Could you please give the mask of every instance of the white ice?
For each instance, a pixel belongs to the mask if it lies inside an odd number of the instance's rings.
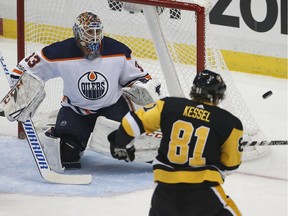
[[[131,164],[124,163],[88,151],[84,156],[85,167],[81,172],[90,172],[93,176],[93,181],[91,185],[81,186],[62,185],[50,184],[41,179],[38,172],[26,141],[17,139],[17,123],[12,123],[4,118],[0,118],[0,216],[30,216],[34,215],[45,216],[76,216],[80,215],[87,216],[113,216],[143,216],[148,214],[150,202],[154,187],[153,178],[150,165],[137,163]],[[244,162],[237,173],[227,177],[224,186],[225,192],[232,197],[245,216],[287,216],[287,146],[272,146],[269,154],[254,160]],[[287,140],[287,80],[269,77],[252,75],[243,73],[233,72],[233,77],[251,112],[268,139],[273,140]],[[17,59],[15,40],[0,38],[0,49],[9,68],[14,68]],[[0,80],[0,98],[2,99],[9,88],[1,67]],[[273,90],[273,95],[265,100],[262,98],[262,94],[269,90]]]

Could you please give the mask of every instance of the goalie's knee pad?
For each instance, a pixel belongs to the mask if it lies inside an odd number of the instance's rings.
[[[61,137],[60,146],[60,153],[62,165],[64,167],[67,169],[80,169],[81,167],[80,161],[81,155],[81,151],[82,153],[85,149],[81,144],[81,143],[75,136],[66,134]]]

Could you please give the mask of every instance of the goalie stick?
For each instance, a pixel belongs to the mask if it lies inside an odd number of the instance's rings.
[[[32,121],[30,118],[24,122],[22,122],[23,128],[25,132],[29,146],[33,155],[35,161],[37,165],[37,167],[42,178],[48,181],[53,183],[66,184],[90,184],[92,180],[92,176],[90,175],[70,175],[57,173],[51,170],[42,147],[38,136]],[[10,87],[12,87],[12,82],[10,77],[10,73],[5,63],[4,58],[0,50],[0,61],[8,82]],[[4,111],[3,114],[1,111],[0,115],[4,115]]]

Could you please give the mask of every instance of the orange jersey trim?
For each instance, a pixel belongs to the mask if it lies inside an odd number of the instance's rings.
[[[17,74],[22,75],[23,73],[23,71],[17,69],[13,69],[12,72]]]

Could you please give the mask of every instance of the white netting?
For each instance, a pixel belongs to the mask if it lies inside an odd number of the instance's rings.
[[[84,11],[91,11],[99,15],[104,26],[104,31],[106,35],[121,41],[128,45],[133,51],[133,56],[138,60],[139,64],[149,72],[153,76],[158,78],[162,84],[162,96],[169,95],[164,77],[143,12],[137,8],[138,12],[134,13],[123,9],[123,2],[119,2],[108,0],[47,0],[43,1],[31,0],[25,1],[25,53],[27,54],[39,49],[45,45],[71,37],[72,37],[72,26],[76,17]],[[176,70],[177,76],[185,96],[188,96],[196,70],[196,50],[197,46],[196,39],[196,16],[193,11],[173,9],[169,8],[157,7],[158,17],[161,28]],[[226,100],[223,102],[222,106],[230,111],[241,119],[243,123],[246,138],[250,140],[264,140],[265,138],[261,130],[258,126],[232,79],[230,74],[219,50],[209,31],[209,20],[207,17],[205,26],[206,54],[206,68],[219,72],[223,77],[228,87]],[[54,79],[46,82],[46,90],[47,96],[45,100],[39,108],[33,119],[38,127],[49,120],[50,112],[59,109],[62,95],[62,81],[59,79]],[[206,7],[206,17],[211,7],[210,0],[204,0],[194,1],[188,0],[184,2],[197,3]],[[253,152],[259,155],[259,151],[266,152],[267,148],[262,146],[260,150],[255,151],[255,146],[247,154],[251,155]]]

